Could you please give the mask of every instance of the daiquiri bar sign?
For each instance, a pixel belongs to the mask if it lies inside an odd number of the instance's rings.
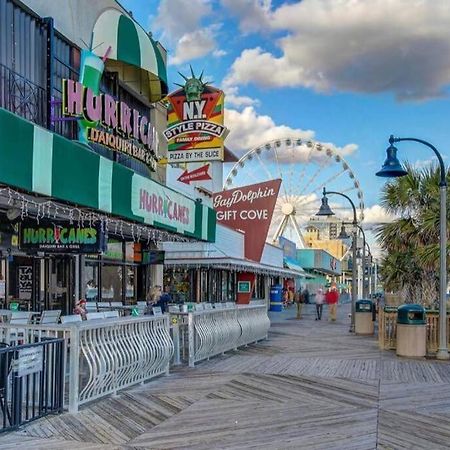
[[[126,154],[144,163],[152,169],[156,170],[157,157],[156,153],[157,145],[157,131],[146,116],[141,114],[135,109],[130,108],[125,102],[117,101],[111,96],[107,94],[96,95],[92,90],[73,80],[63,80],[63,114],[67,116],[76,117],[88,122],[90,126],[87,127],[87,137],[89,142],[100,144],[114,151]],[[98,128],[99,124],[104,129]]]

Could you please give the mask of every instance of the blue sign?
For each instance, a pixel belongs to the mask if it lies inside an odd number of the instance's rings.
[[[285,258],[290,258],[294,260],[296,260],[297,252],[296,244],[292,241],[289,240],[282,236],[280,236],[279,239],[279,244],[283,251],[283,254]]]

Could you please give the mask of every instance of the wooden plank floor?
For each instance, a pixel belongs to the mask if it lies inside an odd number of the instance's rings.
[[[294,320],[295,312],[292,308],[274,316],[269,340],[198,364],[194,369],[183,367],[164,377],[85,407],[76,415],[66,414],[42,419],[17,432],[0,436],[0,450],[12,449],[235,449],[450,449],[450,363],[436,361],[398,359],[393,352],[380,352],[374,338],[354,336],[348,333],[348,304],[340,308],[338,323],[314,321],[312,306],[307,306],[302,321]]]

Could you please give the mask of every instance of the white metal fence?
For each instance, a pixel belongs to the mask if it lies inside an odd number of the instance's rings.
[[[168,372],[173,352],[173,344],[169,331],[169,316],[159,317],[148,316],[97,320],[61,325],[16,325],[0,324],[1,341],[13,344],[38,342],[48,337],[61,337],[65,339],[65,372],[66,376],[65,395],[70,412],[76,412],[80,405],[120,390],[137,383],[146,381],[154,377]]]
[[[267,338],[270,323],[266,306],[257,304],[257,305],[234,306],[230,308],[199,311],[186,313],[171,313],[172,318],[177,320],[177,328],[172,331],[176,350],[181,352],[180,358],[175,357],[176,361],[180,359],[188,362],[189,366],[193,367],[195,363],[251,343]]]
[[[211,309],[187,313],[177,313],[161,316],[148,316],[107,319],[61,324],[36,325],[0,323],[0,341],[13,345],[41,342],[50,337],[64,338],[64,405],[71,412],[75,412],[83,404],[168,372],[170,363],[179,364],[182,360],[193,367],[195,363],[225,352],[266,338],[270,325],[265,304],[255,303],[237,307],[232,304]]]

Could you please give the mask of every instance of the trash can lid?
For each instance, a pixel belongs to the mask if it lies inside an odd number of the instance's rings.
[[[405,304],[398,307],[398,312],[403,312],[401,311],[408,312],[413,312],[411,311],[418,312],[425,312],[425,308],[421,305],[417,304]]]
[[[367,299],[360,299],[355,302],[358,304],[372,304],[373,302],[371,300]]]
[[[397,317],[397,323],[402,324],[421,325],[425,325],[426,323],[425,309],[423,306],[416,304],[404,304],[399,307]]]

